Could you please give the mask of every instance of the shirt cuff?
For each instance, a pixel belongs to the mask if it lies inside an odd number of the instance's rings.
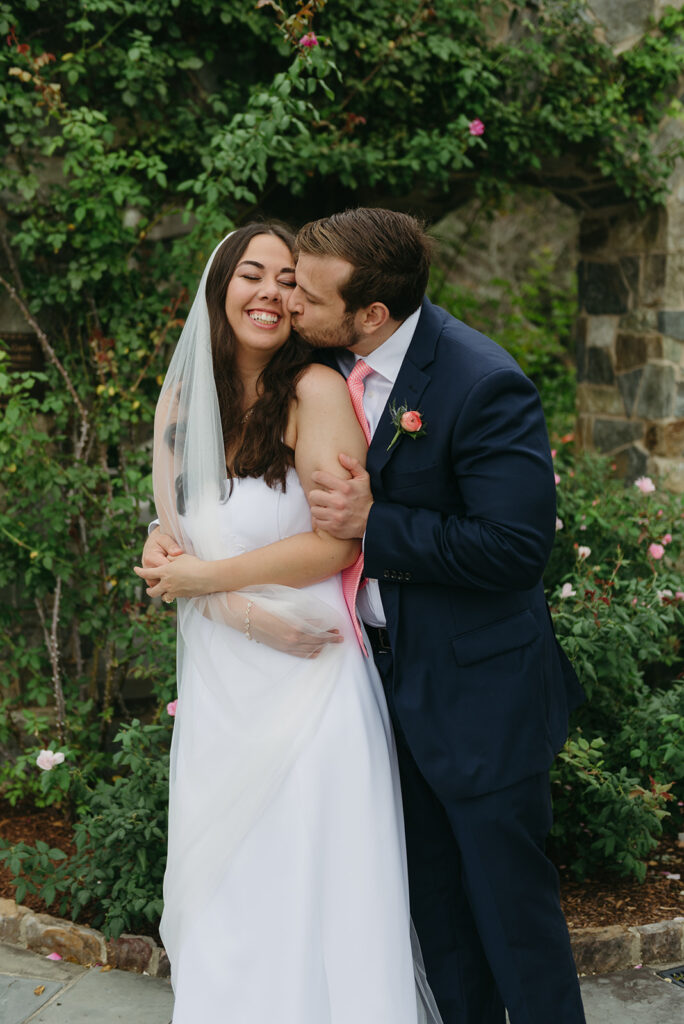
[[[151,532],[155,529],[160,526],[160,521],[158,518],[149,523],[147,531],[149,536]]]

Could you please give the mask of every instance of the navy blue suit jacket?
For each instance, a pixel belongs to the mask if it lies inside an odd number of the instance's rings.
[[[413,756],[426,779],[443,801],[491,792],[547,769],[567,737],[568,712],[584,698],[575,673],[555,639],[541,581],[555,534],[555,481],[545,422],[537,391],[507,351],[426,300],[412,341],[368,452],[367,467],[374,499],[365,536],[365,574],[379,581],[394,658],[391,700]],[[388,408],[391,401],[421,412],[427,433],[415,439],[404,436],[387,452],[394,430]]]

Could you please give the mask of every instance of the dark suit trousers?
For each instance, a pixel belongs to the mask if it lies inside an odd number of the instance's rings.
[[[392,705],[391,686],[392,654],[374,652],[375,661],[381,674],[396,735],[406,831],[411,913],[421,944],[428,978],[445,1024],[504,1024],[506,1007],[512,1024],[584,1024],[585,1018],[566,924],[560,907],[557,872],[543,851],[552,820],[548,774],[536,775],[503,790],[472,798],[442,803],[425,780],[411,754]]]

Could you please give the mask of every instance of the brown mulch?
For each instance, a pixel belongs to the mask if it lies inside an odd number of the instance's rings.
[[[644,883],[608,874],[599,878],[577,881],[561,870],[561,891],[563,908],[570,928],[588,927],[617,924],[632,925],[652,923],[684,915],[684,847],[678,844],[676,837],[668,836],[663,839],[651,858]],[[68,853],[72,850],[70,825],[54,809],[32,810],[24,804],[11,809],[6,804],[0,811],[0,837],[11,842],[24,841],[32,845],[39,839]],[[14,892],[10,884],[10,872],[0,865],[0,897],[13,898]],[[27,894],[23,903],[36,912],[49,912],[44,904],[34,896]],[[85,915],[81,922],[89,923]],[[679,879],[666,876],[679,875]]]
[[[575,928],[619,924],[630,926],[653,923],[684,916],[684,845],[679,845],[676,836],[665,836],[651,856],[645,880],[641,883],[632,878],[626,879],[607,873],[601,877],[579,881],[572,879],[566,872],[561,871],[561,900],[569,928]]]

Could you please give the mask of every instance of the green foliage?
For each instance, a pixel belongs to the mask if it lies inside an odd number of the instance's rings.
[[[41,348],[45,366],[38,372],[18,372],[0,359],[0,586],[7,598],[0,611],[0,744],[4,750],[0,786],[11,801],[29,795],[39,803],[71,802],[78,853],[61,859],[43,846],[12,852],[12,871],[61,910],[90,905],[112,934],[158,917],[163,854],[167,726],[116,727],[134,718],[133,687],[145,683],[149,712],[174,696],[174,612],[149,607],[131,567],[138,558],[151,501],[149,437],[159,384],[202,266],[216,239],[233,225],[264,213],[301,221],[353,202],[414,202],[442,211],[473,191],[495,198],[516,181],[557,184],[555,167],[581,167],[583,178],[645,205],[662,200],[679,143],[653,147],[653,136],[666,113],[679,117],[675,90],[684,65],[679,39],[684,13],[669,10],[641,45],[618,57],[597,39],[579,0],[548,3],[446,0],[437,5],[409,0],[213,4],[208,0],[0,0],[0,99],[1,293]],[[496,334],[522,362],[562,421],[568,414],[572,375],[565,357],[569,307],[550,287],[543,261],[521,294],[506,293],[506,335]],[[679,605],[655,605],[656,587],[677,590],[674,579],[635,557],[645,543],[631,537],[616,584],[624,612],[632,592],[645,602],[643,626],[617,616],[612,645],[650,638],[647,657],[675,665],[679,642],[656,624],[679,622]],[[611,579],[610,533],[617,532],[619,500],[592,513],[579,491],[568,489],[565,532],[549,576],[552,593],[567,580],[595,590],[565,542],[582,514],[602,565],[600,578]],[[602,716],[608,715],[611,672],[627,694],[649,683],[642,655],[596,676]],[[598,643],[594,599],[584,595],[575,616],[587,633],[575,633],[556,600],[563,639],[581,663],[582,641]],[[40,747],[66,751],[66,764],[39,776],[33,762]],[[457,316],[475,312],[461,293],[453,293]],[[111,780],[112,743],[123,775]],[[313,30],[320,44],[306,48],[298,40]],[[486,125],[482,136],[468,130],[475,117]],[[649,512],[649,538],[658,536]]]
[[[12,873],[18,902],[28,893],[37,895],[62,916],[69,912],[74,920],[87,908],[90,921],[108,936],[118,937],[123,931],[144,932],[157,925],[162,909],[161,889],[166,857],[166,824],[168,793],[168,756],[170,729],[167,725],[142,725],[135,720],[117,735],[120,748],[113,758],[114,766],[126,774],[114,776],[111,781],[99,780],[89,791],[82,790],[79,797],[80,815],[74,827],[75,853],[68,855],[58,849],[50,850],[43,841],[31,847],[24,843],[12,845],[0,840],[0,862],[4,862]]]
[[[551,834],[551,846],[579,878],[608,867],[620,875],[633,875],[642,882],[645,877],[647,857],[657,844],[657,838],[662,832],[661,820],[667,813],[664,808],[668,788],[655,784],[647,790],[624,766],[613,773],[605,767],[603,757],[604,739],[598,738],[589,741],[580,735],[568,741],[552,769],[552,787],[555,819]]]

